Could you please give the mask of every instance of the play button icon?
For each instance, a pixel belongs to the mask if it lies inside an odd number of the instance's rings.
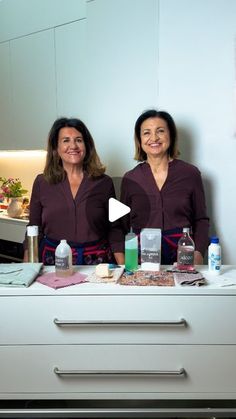
[[[111,222],[115,221],[120,218],[127,214],[131,211],[130,207],[113,198],[110,198],[109,200],[108,213],[109,221]]]

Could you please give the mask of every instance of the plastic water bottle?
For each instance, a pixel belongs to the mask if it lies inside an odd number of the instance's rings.
[[[138,239],[136,234],[131,231],[125,237],[125,269],[128,271],[134,271],[138,269]]]
[[[211,238],[211,242],[208,248],[208,265],[209,273],[216,275],[219,275],[221,271],[221,247],[219,243],[219,238],[215,236],[214,236],[212,237]]]
[[[33,225],[31,226],[27,226],[27,230],[28,250],[28,261],[32,263],[36,263],[39,261],[38,252],[38,226]]]
[[[73,274],[72,261],[72,253],[71,248],[67,242],[66,240],[61,240],[59,245],[57,247],[55,253],[55,268],[56,276],[61,277],[67,277],[72,275]]]
[[[177,269],[181,271],[193,271],[195,270],[194,261],[194,256],[195,246],[194,242],[190,236],[189,233],[189,228],[185,227],[187,228],[183,228],[183,232],[182,236],[179,240],[178,242],[177,255]]]

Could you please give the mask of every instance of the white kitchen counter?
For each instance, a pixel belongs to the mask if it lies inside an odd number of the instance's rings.
[[[28,219],[18,218],[12,218],[7,215],[7,211],[5,210],[1,210],[0,215],[0,239],[2,240],[6,240],[18,243],[22,243],[24,239],[26,230],[26,226],[29,222]]]
[[[220,412],[219,403],[224,403],[224,412],[236,412],[236,330],[235,326],[236,310],[236,266],[223,266],[223,273],[218,277],[212,277],[208,274],[206,265],[199,268],[207,278],[208,284],[200,287],[182,286],[169,287],[161,286],[125,286],[115,284],[85,283],[56,290],[36,282],[28,288],[0,287],[0,418],[2,413],[1,401],[9,401],[10,409],[5,411],[9,417],[34,417],[35,412],[21,409],[11,410],[11,400],[60,400],[88,401],[84,416],[73,417],[114,417],[97,403],[96,411],[102,416],[85,416],[91,401],[112,401],[120,413],[120,401],[133,401],[132,407],[136,407],[139,418],[141,401],[153,401],[157,415],[149,416],[150,410],[147,403],[142,418],[162,416],[159,401],[165,401],[164,406],[169,409],[171,401],[180,401],[178,412],[173,408],[171,417],[178,417],[189,400],[188,413],[194,412],[193,402],[199,403],[199,412],[205,412],[207,416],[216,416]],[[52,417],[72,417],[69,410],[57,410],[60,416],[55,416],[52,408]],[[90,273],[95,267],[79,266],[79,272]],[[39,409],[40,417],[44,417],[44,411]],[[78,405],[76,412],[80,411],[82,405]]]
[[[52,295],[109,295],[113,294],[118,295],[198,295],[202,296],[210,294],[213,295],[236,295],[236,265],[224,265],[222,268],[222,272],[219,276],[215,276],[208,273],[208,266],[198,266],[197,270],[201,272],[207,280],[207,284],[199,287],[195,286],[185,286],[179,285],[173,286],[129,286],[112,283],[84,283],[63,288],[58,289],[56,290],[35,281],[29,288],[4,287],[0,287],[0,295]],[[94,266],[79,266],[75,268],[84,274],[88,274],[94,271]],[[45,267],[43,272],[49,272],[54,271],[54,267]],[[162,267],[163,270],[168,267]]]

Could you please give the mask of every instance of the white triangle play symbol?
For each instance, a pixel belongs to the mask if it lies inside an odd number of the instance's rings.
[[[115,221],[120,218],[129,213],[131,210],[128,206],[113,198],[109,198],[109,204],[108,211],[109,221],[111,222]]]

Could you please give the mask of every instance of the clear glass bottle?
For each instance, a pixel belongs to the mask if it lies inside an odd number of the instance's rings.
[[[188,227],[184,227],[186,228],[183,228],[183,232],[182,236],[179,240],[178,242],[177,255],[177,269],[181,271],[193,271],[195,270],[194,261],[194,256],[195,246],[194,242],[190,236]]]
[[[138,269],[138,239],[136,234],[132,232],[132,229],[125,237],[125,269],[128,271],[134,271]]]
[[[56,276],[61,277],[67,277],[72,275],[73,273],[72,260],[72,252],[71,248],[67,242],[66,240],[61,240],[59,245],[57,247],[55,253],[55,268]]]
[[[219,275],[221,271],[221,247],[219,243],[219,238],[215,236],[213,236],[212,238],[211,236],[211,241],[209,246],[208,249],[208,265],[209,273],[216,275]]]
[[[27,226],[27,230],[28,250],[28,261],[31,263],[36,263],[39,261],[38,252],[38,226],[32,225],[34,226]]]

